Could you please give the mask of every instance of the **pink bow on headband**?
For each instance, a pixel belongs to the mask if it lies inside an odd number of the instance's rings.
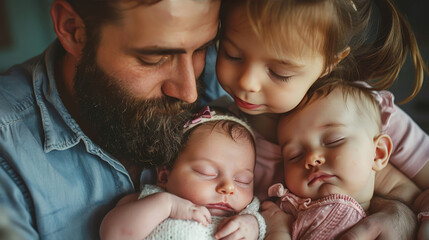
[[[193,118],[185,123],[184,128],[186,128],[193,124],[199,123],[203,118],[211,118],[212,116],[212,112],[211,114],[209,106],[206,106],[199,112],[191,116],[193,117]]]

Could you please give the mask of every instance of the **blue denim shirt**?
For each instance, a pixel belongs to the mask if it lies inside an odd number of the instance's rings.
[[[54,65],[64,51],[57,40],[43,54],[34,58],[23,64],[12,67],[6,74],[0,76],[0,207],[4,208],[11,224],[23,239],[98,239],[99,226],[104,216],[116,203],[121,197],[134,191],[134,186],[127,171],[121,163],[93,143],[82,131],[63,104],[58,93],[54,76]],[[218,97],[212,94],[212,98]]]

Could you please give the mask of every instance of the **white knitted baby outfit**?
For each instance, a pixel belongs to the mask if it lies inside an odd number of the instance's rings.
[[[199,222],[192,220],[173,219],[169,218],[160,223],[145,239],[152,240],[213,240],[218,225],[225,217],[212,216],[212,223],[207,226],[204,226]],[[257,218],[259,226],[259,240],[263,240],[265,236],[266,226],[263,218],[258,211],[260,205],[259,201],[255,196],[251,203],[243,210],[238,215],[249,214],[253,215]],[[152,194],[165,191],[158,186],[146,184],[143,189],[138,199],[143,198]]]

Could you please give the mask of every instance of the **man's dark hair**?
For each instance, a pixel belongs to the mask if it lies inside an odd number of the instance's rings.
[[[115,22],[121,18],[120,10],[118,4],[121,0],[68,0],[67,1],[73,8],[83,21],[85,25],[85,30],[87,38],[90,42],[98,44],[99,39],[101,26],[107,23]],[[157,3],[163,0],[122,0],[123,1],[135,2],[134,8],[141,5],[149,5]]]

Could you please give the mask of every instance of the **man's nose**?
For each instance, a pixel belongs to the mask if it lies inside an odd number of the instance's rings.
[[[188,103],[192,103],[196,101],[198,97],[197,87],[196,80],[195,71],[193,63],[192,55],[188,56],[188,54],[177,55],[177,61],[174,65],[171,70],[169,79],[163,84],[162,89],[163,93],[168,96],[178,99]]]

